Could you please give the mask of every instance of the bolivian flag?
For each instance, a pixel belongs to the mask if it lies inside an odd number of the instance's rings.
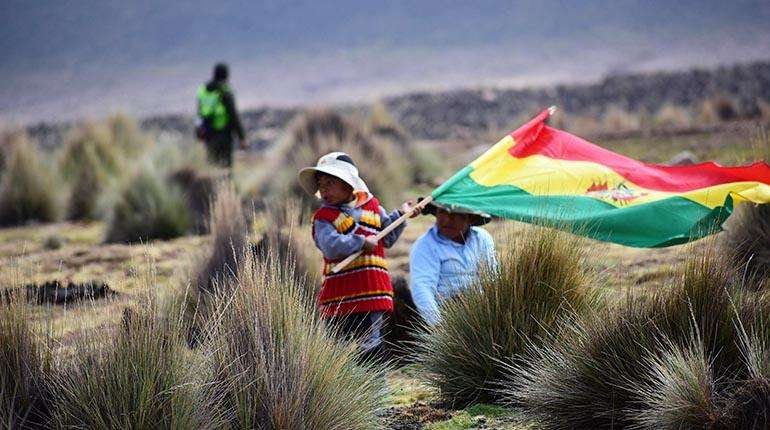
[[[719,230],[737,202],[770,203],[770,167],[764,162],[735,167],[724,167],[712,162],[686,166],[670,166],[646,164],[604,149],[573,135],[545,125],[551,110],[546,110],[528,123],[504,138],[474,161],[431,193],[435,202],[450,206],[459,206],[505,218],[547,225],[568,230],[600,240],[638,247],[665,247],[698,239]]]

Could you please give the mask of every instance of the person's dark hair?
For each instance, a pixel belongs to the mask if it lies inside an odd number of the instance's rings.
[[[217,63],[214,68],[213,73],[213,79],[216,81],[222,81],[228,79],[229,73],[227,64],[223,63]]]

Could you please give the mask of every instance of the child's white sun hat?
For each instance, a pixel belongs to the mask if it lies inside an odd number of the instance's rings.
[[[369,190],[366,184],[359,176],[358,169],[349,155],[343,152],[333,152],[323,156],[318,159],[316,166],[303,168],[299,172],[298,177],[300,185],[309,195],[313,195],[320,198],[316,177],[316,173],[321,172],[337,177],[352,187],[354,193],[362,193],[370,194]]]

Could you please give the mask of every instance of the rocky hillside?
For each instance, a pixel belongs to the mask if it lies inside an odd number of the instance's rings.
[[[627,112],[653,114],[665,106],[676,106],[698,112],[704,102],[718,98],[728,103],[736,118],[754,118],[770,114],[770,61],[706,70],[699,69],[681,72],[663,72],[647,74],[618,74],[589,85],[561,85],[547,88],[525,89],[481,88],[427,93],[413,93],[388,98],[383,101],[392,114],[413,137],[423,139],[461,138],[487,131],[508,130],[530,115],[550,105],[556,105],[567,114],[599,118],[609,109],[621,109]],[[285,126],[301,109],[262,108],[243,112],[243,121],[253,147],[261,148],[275,140]],[[143,119],[141,123],[144,128],[160,131],[171,131],[192,136],[195,118],[188,115],[165,115]],[[69,124],[54,125],[42,123],[27,128],[46,148],[57,146]],[[363,105],[351,109],[367,109]]]
[[[610,76],[595,84],[589,85],[560,86],[537,89],[469,89],[440,93],[427,93],[409,94],[388,99],[386,103],[393,114],[413,136],[430,139],[454,137],[460,134],[503,129],[513,126],[522,115],[529,115],[551,105],[557,105],[564,113],[599,117],[613,106],[632,112],[655,113],[667,104],[694,109],[707,100],[722,96],[735,105],[736,115],[749,118],[761,115],[762,103],[770,103],[770,61],[708,70],[692,70],[684,72],[667,72]]]

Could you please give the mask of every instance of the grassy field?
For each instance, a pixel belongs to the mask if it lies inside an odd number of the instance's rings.
[[[64,306],[37,306],[33,314],[37,323],[49,330],[63,349],[78,338],[119,323],[124,307],[135,303],[148,288],[163,296],[188,283],[198,257],[211,241],[209,235],[191,235],[169,240],[130,244],[103,243],[107,224],[99,220],[82,222],[63,221],[51,224],[34,224],[0,230],[0,289],[16,288],[26,284],[56,280],[81,282],[95,280],[106,282],[117,294],[112,298]],[[383,422],[391,428],[465,429],[470,428],[513,428],[510,410],[490,405],[473,405],[461,410],[453,410],[442,404],[437,392],[422,382],[417,367],[408,364],[391,372],[387,379],[391,393]],[[644,294],[669,285],[677,274],[673,268],[684,260],[694,247],[703,247],[705,243],[661,249],[637,249],[590,241],[586,243],[591,257],[587,262],[599,271],[601,288],[609,297],[622,297],[622,293]],[[718,130],[656,137],[632,136],[593,141],[612,150],[647,162],[662,163],[683,151],[690,151],[697,160],[715,160],[727,164],[747,161],[755,154],[754,139],[759,130],[756,124],[736,123]],[[436,173],[438,181],[469,161],[479,152],[480,143],[468,141],[415,142],[444,162]],[[432,217],[422,216],[410,222],[401,239],[388,253],[393,276],[408,276],[408,255],[411,244],[434,222]],[[239,154],[235,177],[244,182],[236,186],[245,190],[253,176],[265,176],[267,161],[261,156]],[[523,224],[505,221],[496,221],[486,226],[494,238],[502,239],[507,232],[531,228]],[[429,193],[430,185],[413,186],[402,193],[402,198],[412,198]],[[310,230],[305,226],[293,234],[309,238]],[[507,245],[498,239],[497,246],[502,249]],[[320,253],[312,254],[320,264]]]

